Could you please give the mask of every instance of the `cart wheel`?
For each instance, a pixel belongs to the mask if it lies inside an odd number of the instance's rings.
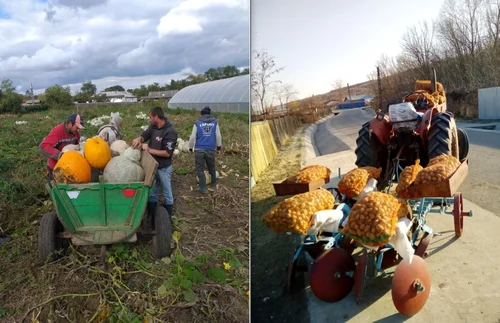
[[[455,235],[457,238],[461,237],[463,230],[463,201],[462,194],[457,192],[454,196],[454,207],[453,211],[454,217],[454,221]]]
[[[62,238],[57,237],[57,234],[63,231],[64,229],[55,212],[50,212],[45,214],[44,214],[41,220],[39,229],[38,234],[38,239],[39,259],[44,262],[47,261],[55,261],[58,257],[57,251],[63,250],[63,243]]]
[[[362,253],[358,259],[358,261],[356,266],[355,275],[354,290],[356,298],[356,303],[359,304],[361,300],[364,288],[367,269],[367,253],[366,249],[363,249]]]
[[[154,253],[156,258],[159,259],[170,256],[172,252],[171,248],[172,232],[172,227],[168,213],[166,209],[162,206],[158,206],[155,211],[154,218],[155,234],[152,238]]]
[[[420,257],[425,258],[427,257],[427,253],[426,251],[429,245],[432,238],[432,234],[427,233],[429,232],[424,232],[424,234],[418,245],[414,254]]]
[[[429,271],[426,262],[420,257],[414,254],[411,264],[407,261],[402,261],[395,271],[392,283],[392,296],[393,302],[398,312],[408,317],[412,316],[419,312],[424,306],[430,293],[431,285],[431,280]]]
[[[353,287],[354,283],[355,262],[351,256],[346,250],[339,248],[334,248],[329,250],[316,259],[312,265],[309,272],[310,284],[312,291],[316,297],[325,302],[336,302],[342,299],[349,294]]]

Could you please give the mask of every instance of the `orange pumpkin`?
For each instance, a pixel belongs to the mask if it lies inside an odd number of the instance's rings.
[[[84,155],[91,167],[98,169],[104,169],[106,165],[110,160],[112,158],[111,154],[111,150],[109,146],[102,138],[95,137],[86,141],[84,148]]]
[[[56,164],[53,171],[53,176],[56,183],[86,183],[90,181],[91,177],[91,168],[89,164],[85,158],[78,152],[74,151],[68,151],[64,153]]]

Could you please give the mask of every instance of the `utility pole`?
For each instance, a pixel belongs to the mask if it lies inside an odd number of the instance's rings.
[[[349,97],[349,101],[353,101],[352,100],[350,89],[349,83],[347,83],[348,93]]]
[[[34,102],[34,95],[32,83],[30,82],[31,99],[31,101],[32,105]]]

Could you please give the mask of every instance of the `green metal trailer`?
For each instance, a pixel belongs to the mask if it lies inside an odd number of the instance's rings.
[[[45,185],[53,201],[55,211],[44,214],[41,220],[38,236],[39,257],[43,261],[57,259],[57,251],[63,249],[64,241],[69,239],[73,245],[102,245],[101,257],[103,257],[107,246],[116,243],[137,242],[137,233],[142,231],[141,224],[147,210],[147,204],[155,182],[155,175],[158,165],[155,159],[146,151],[142,151],[141,164],[145,173],[145,178],[143,182],[118,183],[104,183],[103,175],[99,177],[99,182],[94,182],[82,184],[58,184],[53,181]],[[154,215],[152,236],[153,244],[153,253],[158,258],[170,256],[171,250],[172,225],[168,213],[164,207],[158,206]]]

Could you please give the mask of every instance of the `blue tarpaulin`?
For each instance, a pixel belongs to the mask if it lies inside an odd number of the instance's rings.
[[[366,104],[364,100],[363,101],[349,102],[342,103],[338,105],[338,109],[347,109],[365,107],[366,105]]]

